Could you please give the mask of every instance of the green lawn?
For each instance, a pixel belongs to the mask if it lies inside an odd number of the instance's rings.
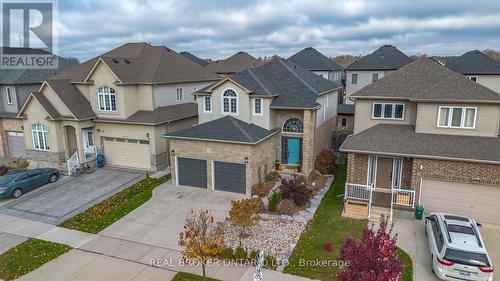
[[[402,281],[412,281],[413,279],[413,269],[412,260],[410,256],[405,252],[399,248],[397,249],[399,258],[404,262],[405,268],[405,269]]]
[[[197,275],[183,272],[178,272],[171,281],[201,281],[203,280],[202,276]],[[220,281],[220,280],[206,277],[208,278],[205,279],[208,281]]]
[[[71,249],[71,247],[65,245],[36,239],[28,239],[28,240],[0,255],[0,279],[7,280],[13,280],[37,268]]]
[[[304,261],[315,260],[337,261],[340,248],[347,237],[352,237],[359,240],[362,236],[362,232],[368,221],[341,217],[343,202],[344,185],[346,178],[346,165],[338,166],[335,174],[335,180],[319,206],[313,219],[307,228],[302,234],[301,238],[289,260],[289,265],[285,268],[284,272],[314,279],[325,280],[334,280],[341,268],[333,266],[326,266],[304,265]],[[403,279],[406,281],[410,281],[412,275],[411,260],[407,254],[401,251],[404,255],[402,257],[405,262],[409,261],[410,267],[405,267],[406,272],[409,268],[410,273],[405,272],[405,276],[410,276],[410,279]],[[323,246],[325,242],[331,242],[334,249],[330,252],[326,251]]]
[[[81,213],[71,218],[60,224],[60,226],[85,232],[93,233],[97,233],[104,229],[129,213],[149,200],[152,196],[153,189],[170,179],[170,174],[166,176],[158,179],[150,178],[146,178],[129,187],[107,199],[93,206]]]

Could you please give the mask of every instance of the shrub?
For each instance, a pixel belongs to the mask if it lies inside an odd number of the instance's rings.
[[[16,161],[15,159],[16,167],[16,168],[21,169],[27,169],[29,167],[30,163],[30,161],[28,161],[28,160],[21,157],[19,157]]]
[[[282,179],[280,188],[283,193],[283,199],[290,199],[294,201],[297,206],[303,206],[307,205],[312,195],[312,188],[307,182],[304,177],[298,176],[294,176],[293,178],[287,179]]]
[[[276,209],[279,203],[281,202],[282,198],[282,191],[275,190],[272,194],[268,196],[268,210],[272,212],[276,211]]]
[[[264,261],[264,268],[274,270],[277,266],[278,264],[275,258],[271,256],[265,256]]]
[[[313,182],[314,182],[320,178],[321,177],[321,173],[317,170],[312,170],[309,175],[308,177],[308,181],[312,183]]]
[[[277,181],[280,177],[279,173],[277,171],[273,171],[269,173],[268,173],[265,178],[266,181],[273,181],[273,182]]]
[[[247,260],[248,254],[246,250],[242,247],[240,246],[235,249],[234,256],[235,260],[237,260],[239,262],[243,262]]]
[[[232,248],[228,247],[224,249],[223,249],[221,253],[221,258],[225,260],[233,260],[234,258],[234,252]]]
[[[252,187],[252,196],[256,195],[260,198],[265,197],[268,193],[272,186],[270,186],[266,183],[259,183],[261,184],[257,184]]]
[[[297,209],[297,207],[292,199],[283,199],[278,205],[278,213],[285,215],[293,216],[295,213]]]
[[[263,201],[259,198],[253,198],[251,199],[243,199],[239,201],[232,201],[232,207],[229,213],[229,219],[233,226],[240,228],[240,238],[245,235],[246,229],[254,225],[260,220],[260,216],[258,214],[263,208]]]
[[[259,251],[254,251],[256,250],[252,251],[251,251],[248,258],[249,258],[249,260],[253,263],[255,263],[259,254]]]
[[[315,163],[315,168],[322,174],[332,174],[335,170],[335,155],[333,151],[329,150],[323,150],[316,156]]]
[[[382,215],[379,225],[379,229],[375,232],[373,223],[370,228],[366,227],[363,232],[363,236],[358,246],[355,239],[348,238],[342,247],[340,253],[340,259],[350,265],[337,275],[337,280],[341,281],[356,280],[401,280],[403,272],[404,264],[398,257],[396,243],[397,235],[392,236],[392,225],[388,230],[388,219]]]
[[[328,252],[332,252],[333,248],[333,246],[331,242],[325,242],[323,246],[326,251]]]

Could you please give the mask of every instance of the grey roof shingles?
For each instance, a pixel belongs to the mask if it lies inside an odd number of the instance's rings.
[[[184,51],[182,52],[180,52],[180,54],[187,58],[203,67],[208,65],[209,63],[209,62],[194,55],[188,52]]]
[[[500,103],[500,94],[489,89],[426,58],[419,58],[413,62],[375,82],[351,95],[352,98],[385,98],[404,99],[414,101],[461,101],[484,102]]]
[[[77,120],[88,119],[94,118],[96,116],[92,109],[90,102],[82,95],[75,85],[71,84],[69,80],[46,80],[47,84],[50,86],[71,112]]]
[[[262,63],[254,57],[245,52],[239,52],[223,60],[219,60],[212,62],[205,67],[205,69],[213,73],[222,74],[233,74],[242,71],[246,69],[254,68],[262,65]]]
[[[211,121],[193,126],[193,127],[166,134],[165,137],[169,138],[194,139],[224,142],[231,142],[249,144],[255,144],[272,135],[280,131],[278,129],[270,130],[260,127],[254,124],[250,124],[240,120],[231,116],[225,116]]]
[[[355,112],[355,105],[353,104],[339,104],[338,107],[338,114],[353,115]]]
[[[348,137],[340,149],[341,152],[386,155],[406,157],[412,157],[431,158],[494,163],[500,163],[500,138],[496,137],[461,136],[453,135],[431,134],[415,133],[415,126],[409,125],[380,124],[354,135]]]
[[[395,47],[391,45],[384,45],[372,53],[363,57],[359,60],[354,62],[345,69],[349,71],[356,70],[396,70],[410,63],[411,59],[407,55],[403,53]]]
[[[458,73],[466,75],[500,75],[500,63],[478,50],[474,50],[466,53],[447,64],[446,67]]]
[[[187,118],[194,117],[198,115],[197,107],[197,103],[183,103],[181,104],[159,107],[151,111],[138,111],[129,117],[125,119],[97,118],[96,121],[107,122],[115,122],[126,123],[139,124],[156,125],[163,124],[176,121]]]
[[[287,60],[291,62],[301,66],[306,69],[310,70],[325,71],[339,71],[343,69],[340,65],[336,63],[312,47],[308,47],[291,56]]]

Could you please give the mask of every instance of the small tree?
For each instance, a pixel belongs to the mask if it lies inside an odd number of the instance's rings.
[[[337,280],[342,281],[358,280],[361,281],[397,281],[401,280],[404,266],[403,262],[398,259],[396,248],[397,235],[392,236],[393,225],[388,229],[388,219],[382,215],[379,225],[379,229],[375,232],[373,223],[368,229],[368,225],[364,230],[362,239],[358,246],[354,239],[348,238],[341,249],[340,255],[340,259],[346,263],[347,267],[337,275]]]
[[[262,210],[263,206],[262,200],[257,198],[258,199],[243,199],[239,201],[232,201],[232,207],[229,213],[229,219],[232,225],[239,228],[240,232],[239,237],[241,246],[241,239],[250,236],[246,233],[248,228],[253,226],[259,222],[260,218],[258,212]]]
[[[202,266],[203,280],[206,280],[206,265],[208,261],[217,259],[225,248],[224,243],[224,232],[221,223],[215,221],[213,215],[206,209],[201,209],[198,214],[192,210],[191,215],[187,217],[185,221],[184,230],[179,235],[179,244],[183,249],[182,253],[184,260],[198,261]]]
[[[323,150],[316,156],[315,163],[315,168],[322,174],[332,174],[335,170],[335,160],[336,160],[334,152],[330,150]]]

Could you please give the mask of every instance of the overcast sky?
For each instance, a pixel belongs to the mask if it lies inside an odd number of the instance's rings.
[[[240,50],[246,51],[255,56],[260,56],[277,54],[285,58],[305,47],[312,46],[329,56],[344,54],[366,54],[385,44],[392,44],[408,54],[457,55],[469,50],[491,48],[500,50],[500,0],[463,1],[423,0],[416,1],[368,0],[211,0],[158,0],[144,1],[122,0],[59,0],[59,20],[56,26],[59,37],[59,51],[60,55],[77,57],[83,61],[127,42],[145,41],[157,45],[165,45],[179,52],[185,50],[203,58],[224,58]]]

